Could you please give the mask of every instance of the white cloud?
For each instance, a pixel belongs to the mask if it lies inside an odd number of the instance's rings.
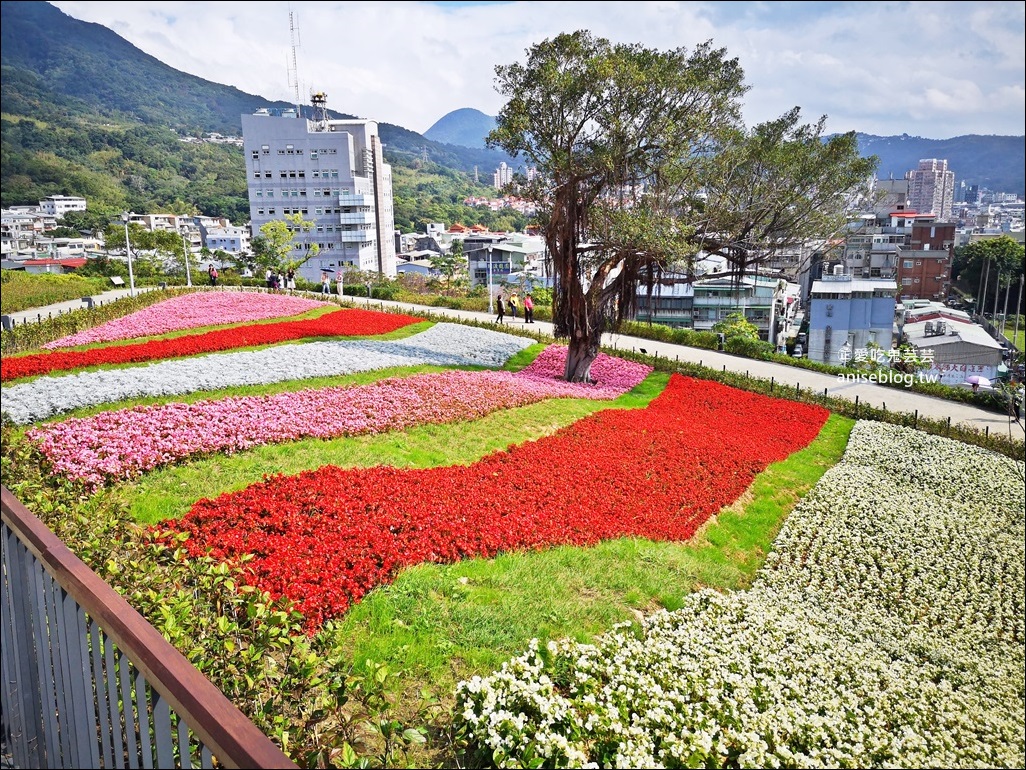
[[[745,100],[745,117],[751,123],[772,119],[796,105],[810,123],[825,113],[829,132],[854,130],[883,135],[907,133],[936,139],[965,134],[1023,135],[1026,110],[1026,16],[1023,2],[506,2],[462,3],[309,1],[305,2],[87,2],[59,0],[53,4],[75,18],[104,24],[144,51],[179,70],[274,100],[295,100],[295,81],[290,78],[294,38],[301,101],[316,89],[327,93],[329,108],[423,132],[447,112],[468,106],[495,115],[504,103],[494,86],[494,66],[524,60],[526,48],[546,38],[583,28],[615,42],[637,43],[662,50],[694,46],[708,39],[739,59],[751,89]],[[290,10],[297,30],[290,33]]]

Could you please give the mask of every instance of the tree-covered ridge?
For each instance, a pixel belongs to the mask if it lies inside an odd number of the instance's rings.
[[[171,130],[154,126],[102,123],[97,115],[49,123],[27,118],[4,117],[0,122],[3,135],[2,172],[2,206],[33,205],[47,195],[62,194],[86,197],[92,210],[114,212],[126,210],[143,212],[196,213],[227,218],[239,224],[249,220],[244,161],[240,147],[222,144],[185,143]]]
[[[858,133],[857,138],[860,151],[863,156],[876,155],[880,158],[878,177],[901,179],[907,171],[917,168],[920,159],[946,159],[950,170],[955,174],[956,184],[979,185],[993,191],[1015,193],[1021,197],[1026,195],[1026,136],[968,135],[939,140],[905,135],[884,137]]]
[[[50,194],[85,196],[92,211],[115,213],[126,210],[226,217],[235,224],[246,224],[250,215],[242,149],[230,144],[184,142],[172,131],[154,126],[105,124],[95,115],[61,123],[48,123],[28,118],[0,118],[3,135],[2,176],[2,206],[33,205]],[[404,232],[424,231],[426,222],[482,224],[496,230],[521,230],[526,218],[510,210],[496,212],[463,204],[467,196],[496,194],[463,172],[413,156],[399,155],[392,159],[396,225]]]
[[[262,107],[289,107],[294,105],[243,92],[233,87],[214,83],[176,70],[145,53],[102,25],[77,21],[46,2],[12,2],[2,1],[2,96],[5,113],[51,120],[78,115],[99,115],[117,122],[136,122],[165,126],[195,137],[210,132],[241,136],[241,116]],[[477,165],[490,171],[509,156],[493,150],[465,148],[433,142],[410,130],[381,122],[378,127],[391,163],[398,154],[414,155],[469,172]],[[329,110],[331,118],[351,118],[356,116]],[[306,116],[313,115],[311,106],[300,107]]]
[[[176,71],[147,55],[106,28],[74,20],[48,3],[3,2],[2,159],[0,166],[0,194],[3,206],[32,205],[52,193],[87,197],[91,211],[115,213],[125,210],[218,216],[242,225],[250,219],[244,161],[240,147],[227,144],[182,142],[182,137],[214,133],[241,135],[240,115],[263,106],[288,106]],[[463,148],[436,143],[402,127],[379,124],[386,159],[395,169],[396,224],[403,230],[423,229],[424,222],[483,224],[502,230],[522,226],[524,217],[463,206],[466,195],[488,195],[488,188],[471,182],[475,167],[487,178],[506,154],[492,150]],[[353,117],[331,112],[333,118]]]

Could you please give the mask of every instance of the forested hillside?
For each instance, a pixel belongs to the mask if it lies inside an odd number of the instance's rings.
[[[75,20],[48,3],[3,1],[0,31],[2,38],[2,164],[0,168],[0,196],[4,207],[36,204],[40,198],[56,193],[88,197],[92,211],[156,211],[224,216],[239,224],[248,220],[245,166],[240,148],[229,144],[189,143],[182,140],[215,132],[229,136],[241,135],[241,115],[263,106],[289,106],[176,71],[138,49],[105,27]],[[382,123],[379,127],[387,160],[396,170],[397,226],[406,232],[427,221],[492,224],[500,218],[488,210],[465,207],[460,203],[468,193],[488,194],[488,188],[472,184],[475,166],[487,177],[507,155],[495,151],[455,147],[431,141],[407,129]],[[334,118],[353,117],[332,112]]]

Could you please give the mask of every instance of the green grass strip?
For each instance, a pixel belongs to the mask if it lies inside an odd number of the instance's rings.
[[[629,393],[611,402],[586,399],[552,399],[519,408],[499,411],[476,421],[420,426],[399,432],[324,440],[316,437],[283,444],[266,445],[232,455],[219,454],[155,471],[134,482],[119,486],[118,492],[138,522],[146,524],[183,516],[196,500],[244,488],[272,474],[292,475],[331,464],[343,467],[372,467],[382,465],[404,468],[422,468],[449,465],[469,465],[489,453],[546,436],[597,411],[610,408],[642,408],[664,389],[669,374],[655,373]],[[528,364],[537,351],[520,351],[506,366],[514,370]],[[385,371],[349,376],[346,384],[359,384],[380,379]],[[403,372],[408,375],[417,371],[443,371],[437,367],[419,367]]]
[[[806,448],[767,468],[753,483],[747,493],[685,543],[659,542],[633,538],[605,542],[591,548],[565,547],[465,561],[452,565],[423,565],[402,571],[393,584],[374,590],[332,628],[338,649],[352,661],[374,660],[406,672],[405,684],[411,695],[426,687],[444,698],[462,678],[491,672],[525,649],[529,640],[571,637],[585,643],[616,624],[662,608],[677,609],[686,595],[704,586],[719,590],[744,589],[751,584],[786,516],[829,467],[841,460],[854,420],[831,415],[818,437]]]

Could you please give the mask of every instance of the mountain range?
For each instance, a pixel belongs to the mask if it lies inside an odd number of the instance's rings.
[[[215,133],[241,137],[241,115],[263,107],[287,108],[293,106],[180,72],[145,53],[103,25],[76,20],[49,3],[5,0],[0,5],[0,63],[3,77],[0,86],[4,113],[53,120],[94,112],[131,123],[166,126],[188,136]],[[413,131],[392,124],[379,122],[379,133],[388,153],[421,158],[468,172],[477,167],[491,170],[510,157],[501,151],[435,142]],[[329,110],[330,118],[344,119],[357,117]],[[312,107],[303,105],[304,116],[312,117]]]
[[[856,133],[860,153],[864,158],[874,154],[880,159],[877,175],[880,179],[902,179],[907,171],[916,169],[921,159],[947,159],[949,169],[955,173],[956,183],[974,184],[998,192],[1014,192],[1021,196],[1026,194],[1024,175],[1026,164],[1026,137],[970,135],[941,140],[910,136],[880,136]],[[496,118],[473,108],[460,108],[441,117],[423,136],[450,145],[460,145],[470,148],[483,148],[486,135],[496,126]]]
[[[3,144],[2,186],[4,206],[27,202],[43,183],[57,187],[63,180],[57,178],[73,153],[75,162],[101,164],[110,148],[122,153],[111,125],[135,138],[139,150],[126,155],[127,160],[145,164],[147,153],[172,130],[185,137],[214,133],[241,136],[241,115],[263,107],[294,107],[175,70],[140,50],[104,26],[74,19],[47,2],[0,1],[0,49]],[[972,135],[938,140],[907,136],[886,137],[858,134],[862,155],[876,154],[880,159],[878,176],[900,178],[923,158],[946,158],[958,181],[1026,196],[1026,137]],[[478,170],[487,177],[503,160],[515,167],[517,162],[504,153],[484,147],[484,139],[496,119],[470,107],[444,115],[423,135],[393,124],[378,123],[387,161],[416,169],[430,163],[467,177]],[[169,193],[201,203],[204,196],[192,189]],[[99,182],[92,178],[67,194],[85,194]],[[187,169],[193,161],[179,162],[182,179],[192,181]],[[216,179],[207,179],[209,199],[216,199]],[[173,141],[167,142],[167,153],[178,153]],[[329,110],[331,118],[355,117]],[[304,116],[312,117],[310,106],[301,106]],[[121,180],[131,193],[133,180]]]

